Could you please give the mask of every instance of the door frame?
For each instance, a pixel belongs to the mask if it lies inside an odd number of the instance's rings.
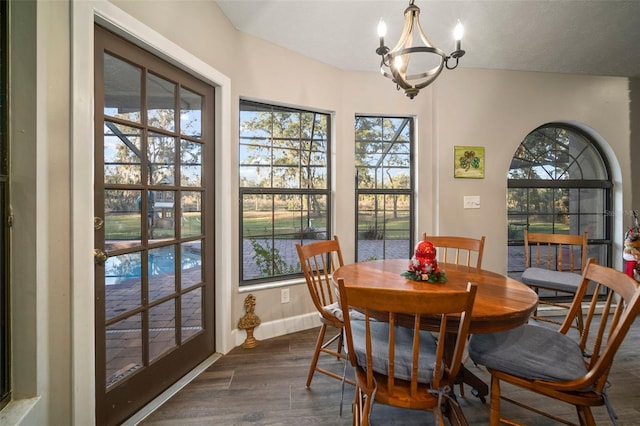
[[[232,172],[231,115],[231,82],[228,77],[107,1],[71,1],[72,60],[71,127],[71,155],[72,273],[72,366],[72,424],[95,424],[95,383],[94,316],[93,205],[85,201],[93,198],[93,163],[85,160],[94,157],[94,138],[93,134],[94,42],[93,38],[94,24],[98,23],[106,28],[215,87],[215,108],[216,176],[230,177]],[[230,226],[220,226],[233,220],[232,203],[225,203],[233,194],[230,178],[216,179],[215,196],[216,211],[215,242],[216,257],[215,296],[215,350],[226,354],[233,346],[229,303],[223,302],[231,300],[231,251],[222,248],[222,241],[230,241],[233,237]]]

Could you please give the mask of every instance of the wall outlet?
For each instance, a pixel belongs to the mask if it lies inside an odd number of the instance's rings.
[[[290,292],[289,288],[284,288],[286,289],[281,289],[281,302],[282,304],[291,302],[290,301]]]

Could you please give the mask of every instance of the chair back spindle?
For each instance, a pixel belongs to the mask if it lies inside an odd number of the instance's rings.
[[[550,270],[580,273],[586,264],[588,252],[587,246],[588,242],[588,233],[580,234],[558,234],[532,233],[525,230],[524,232],[525,236],[524,240],[525,248],[525,267],[528,268],[533,266]],[[575,260],[580,259],[579,265]],[[564,261],[568,256],[568,262]]]
[[[481,268],[485,241],[485,235],[478,239],[456,236],[430,236],[426,233],[423,233],[422,240],[431,242],[437,250],[438,262],[453,263],[457,265],[463,265],[469,267]]]

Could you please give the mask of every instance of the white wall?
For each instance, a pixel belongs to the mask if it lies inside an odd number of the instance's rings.
[[[225,152],[224,174],[217,179],[233,199],[237,194],[238,99],[242,97],[330,111],[334,117],[334,207],[341,213],[336,216],[334,230],[339,235],[348,261],[353,261],[354,237],[353,121],[355,113],[409,115],[417,118],[418,164],[417,232],[487,235],[484,265],[498,272],[506,271],[506,174],[512,155],[524,136],[536,127],[549,121],[573,121],[594,130],[607,144],[609,159],[619,173],[615,185],[619,211],[631,209],[629,88],[627,79],[467,69],[448,71],[411,101],[375,70],[370,73],[342,71],[235,31],[213,1],[147,1],[119,0],[114,2],[127,16],[127,25],[140,26],[183,51],[230,78],[230,95],[223,101],[229,113],[220,124],[226,133],[218,149]],[[91,90],[70,102],[69,63],[66,46],[71,46],[69,2],[38,2],[38,37],[28,40],[36,30],[34,3],[28,2],[26,18],[14,21],[29,42],[38,44],[18,66],[18,78],[27,92],[11,106],[18,118],[12,154],[15,167],[12,184],[18,223],[14,229],[14,331],[14,381],[22,398],[36,397],[35,406],[21,424],[68,424],[73,411],[76,424],[85,424],[93,418],[91,368],[93,356],[92,333],[80,325],[91,327],[92,282],[87,282],[86,248],[90,246],[91,216],[72,219],[69,210],[72,188],[70,176],[92,176],[91,161],[71,156],[79,146],[69,146],[70,132],[75,144],[91,144],[92,134],[73,115],[77,99],[91,105]],[[219,300],[218,308],[225,321],[223,352],[245,336],[234,329],[243,312],[244,294],[238,288],[238,243],[233,237],[238,225],[237,202],[224,207],[219,226],[228,230],[230,238],[216,260],[224,274],[217,277],[218,291],[231,299]],[[280,305],[279,289],[251,290],[257,299],[256,313],[264,323],[255,331],[258,339],[308,326],[313,310],[304,285],[291,285],[291,304]],[[486,147],[486,179],[453,179],[453,145],[481,145]],[[91,43],[90,26],[75,26],[75,42]],[[481,209],[463,210],[463,195],[480,195]],[[75,10],[103,2],[72,1]],[[77,357],[81,348],[86,348],[85,358],[71,359],[72,348]],[[72,57],[72,63],[87,61],[87,55]],[[37,81],[37,103],[33,87],[28,90],[28,83]]]

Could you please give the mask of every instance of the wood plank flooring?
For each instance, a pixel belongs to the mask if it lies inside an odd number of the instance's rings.
[[[353,386],[345,385],[343,416],[339,416],[340,394],[340,382],[318,373],[314,377],[310,390],[304,387],[318,328],[258,342],[258,346],[252,349],[236,348],[221,358],[140,424],[150,426],[185,425],[350,425]],[[609,397],[618,415],[618,424],[622,426],[640,425],[640,320],[637,320],[618,354],[610,375]],[[431,413],[397,409],[375,404],[371,425],[433,425]],[[489,416],[489,403],[484,404],[472,394],[467,385],[464,397],[458,398],[470,425],[487,425]],[[544,407],[573,421],[577,420],[572,407],[516,390],[504,384],[503,393]],[[557,423],[503,402],[503,412],[524,424],[535,426],[549,426]],[[342,373],[343,364],[334,358],[325,355],[320,357],[322,365]],[[611,424],[604,406],[593,409],[598,425]],[[468,368],[488,382],[489,376],[485,369],[467,361]]]

